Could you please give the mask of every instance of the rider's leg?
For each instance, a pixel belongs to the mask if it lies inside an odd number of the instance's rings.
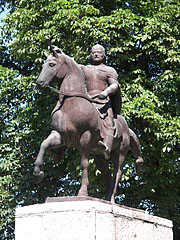
[[[113,117],[111,113],[110,111],[110,113],[105,119],[103,123],[104,125],[103,130],[103,134],[104,136],[103,141],[99,141],[98,144],[102,150],[103,153],[105,158],[108,159],[110,158],[110,153],[112,149],[113,139],[115,127],[114,126],[114,122]]]
[[[105,158],[105,159],[109,160],[107,159],[110,159],[110,154],[112,149],[113,137],[106,137],[108,138],[104,138],[102,142],[101,139],[98,143],[98,145],[100,148]]]

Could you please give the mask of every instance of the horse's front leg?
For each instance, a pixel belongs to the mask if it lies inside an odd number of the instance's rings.
[[[53,130],[49,136],[48,137],[48,138],[43,141],[40,147],[40,149],[39,153],[35,162],[35,165],[33,174],[36,178],[36,182],[38,183],[41,182],[44,176],[44,172],[42,171],[41,170],[41,166],[42,166],[44,162],[43,157],[44,159],[44,155],[47,149],[53,147],[60,147],[61,143],[61,137],[59,133]]]
[[[88,175],[89,159],[90,151],[91,133],[88,131],[87,131],[83,133],[80,139],[80,150],[81,158],[82,176],[82,184],[80,189],[78,193],[78,196],[88,196],[88,186],[89,184]]]
[[[88,187],[89,183],[88,176],[89,158],[89,154],[85,152],[82,152],[81,155],[81,159],[82,175],[82,184],[80,189],[78,193],[78,196],[88,196]]]

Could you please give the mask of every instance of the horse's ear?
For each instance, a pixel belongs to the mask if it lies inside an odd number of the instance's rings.
[[[58,57],[58,53],[54,50],[52,50],[53,56],[57,58]]]
[[[48,58],[48,54],[45,52],[43,53],[46,58]]]
[[[50,45],[51,50],[53,54],[53,56],[58,57],[57,53],[58,54],[62,54],[63,53],[61,49],[60,50],[57,46],[53,45]]]

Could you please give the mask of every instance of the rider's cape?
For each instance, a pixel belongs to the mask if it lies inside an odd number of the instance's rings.
[[[121,109],[122,105],[122,99],[121,90],[119,84],[118,85],[118,89],[115,94],[111,95],[110,98],[113,111],[114,114],[120,114]]]

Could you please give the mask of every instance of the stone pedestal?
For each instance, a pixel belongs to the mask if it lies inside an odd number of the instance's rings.
[[[143,211],[114,204],[101,200],[88,197],[87,198],[69,197],[64,197],[62,198],[50,198],[46,200],[46,203],[17,208],[16,213],[15,236],[15,240],[134,240],[173,240],[172,227],[172,222],[169,220],[147,214]]]

